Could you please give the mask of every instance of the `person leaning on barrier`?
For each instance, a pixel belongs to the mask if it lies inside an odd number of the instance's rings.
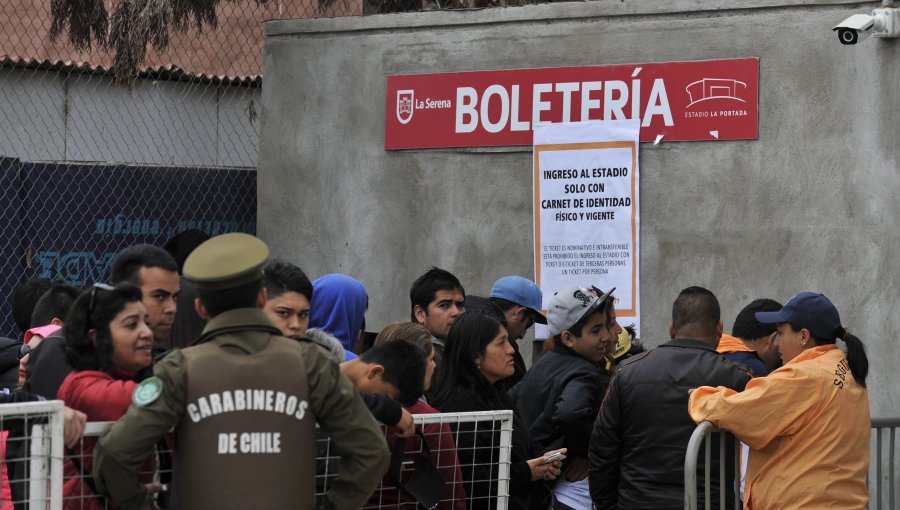
[[[466,510],[466,496],[463,486],[463,480],[452,432],[447,423],[424,424],[421,428],[435,465],[444,482],[443,491],[436,510]],[[435,367],[432,335],[423,325],[407,322],[396,322],[388,325],[376,336],[373,349],[390,342],[409,341],[419,346],[424,353],[426,362],[422,392],[427,392],[430,387]],[[388,489],[394,482],[386,475],[381,489],[370,497],[369,506],[376,505],[386,508],[404,503],[416,503],[415,497],[395,489],[392,491]],[[409,412],[415,414],[439,414],[438,410],[430,406],[423,393],[414,404],[404,407]],[[420,438],[414,435],[405,441],[404,460],[415,460],[421,449]],[[386,434],[389,446],[393,449],[398,437],[409,435],[397,427],[389,427]],[[404,471],[402,479],[403,484],[409,482],[412,473]]]
[[[153,359],[153,335],[148,323],[148,313],[142,302],[141,289],[129,283],[122,283],[114,287],[104,284],[94,284],[91,290],[77,299],[68,313],[64,327],[66,361],[73,371],[68,374],[60,386],[56,397],[71,407],[85,413],[89,421],[100,422],[117,420],[126,412],[132,401],[132,394],[142,380],[150,376]],[[91,455],[97,438],[86,438],[79,448],[73,449],[65,459],[63,493],[66,509],[101,509],[106,506],[97,492],[89,473],[92,465]],[[153,457],[146,456],[141,462],[147,470],[153,470]],[[150,483],[151,479],[145,479],[142,483]]]
[[[695,422],[709,421],[717,427],[728,430],[750,447],[744,509],[806,508],[864,509],[868,502],[867,480],[871,420],[865,381],[868,371],[868,363],[862,342],[843,327],[837,309],[825,295],[804,291],[791,299],[779,311],[755,313],[760,322],[777,324],[776,341],[784,366],[763,378],[754,378],[741,393],[727,388],[699,387],[690,394],[689,411]],[[847,345],[847,353],[837,347],[836,339],[842,339]]]
[[[269,254],[267,245],[251,235],[235,233],[214,237],[197,248],[186,261],[184,275],[196,284],[199,296],[196,306],[200,315],[211,319],[193,346],[172,352],[155,364],[155,375],[136,388],[130,410],[101,438],[96,449],[94,475],[98,486],[119,508],[153,508],[148,492],[136,482],[140,461],[166,432],[174,427],[176,445],[172,498],[173,506],[187,509],[258,508],[263,500],[265,508],[315,509],[315,422],[331,435],[341,458],[341,468],[325,499],[325,508],[357,508],[367,499],[388,467],[389,456],[382,433],[347,378],[320,347],[308,341],[284,338],[260,310],[267,296],[261,285],[261,268]]]

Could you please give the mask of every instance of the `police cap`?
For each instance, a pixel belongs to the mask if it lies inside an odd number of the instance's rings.
[[[199,245],[186,259],[183,270],[183,275],[200,289],[213,291],[228,289],[253,282],[262,278],[262,267],[269,255],[269,248],[263,241],[251,235],[242,233],[229,233],[212,238]]]

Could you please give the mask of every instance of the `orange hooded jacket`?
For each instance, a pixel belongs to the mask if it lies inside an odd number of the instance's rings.
[[[744,508],[772,510],[820,508],[858,510],[866,508],[868,497],[866,480],[868,468],[871,421],[866,389],[855,381],[847,365],[846,355],[833,344],[805,350],[786,365],[763,378],[753,378],[741,393],[722,387],[699,387],[689,397],[689,413],[696,422],[710,421],[717,427],[728,430],[750,447]]]

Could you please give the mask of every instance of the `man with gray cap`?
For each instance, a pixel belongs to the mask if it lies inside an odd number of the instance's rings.
[[[547,319],[542,312],[542,293],[539,287],[532,281],[526,278],[512,275],[500,278],[494,283],[490,295],[490,301],[500,309],[505,317],[506,327],[510,342],[515,349],[514,358],[515,373],[503,383],[511,387],[520,381],[526,373],[526,365],[519,348],[517,341],[523,338],[528,330],[534,323],[547,324]]]
[[[172,507],[191,509],[248,508],[315,509],[315,427],[317,422],[334,440],[334,446],[341,457],[341,468],[325,499],[325,509],[357,508],[366,501],[388,467],[388,452],[383,435],[348,379],[320,347],[309,341],[284,338],[262,311],[267,296],[262,286],[262,267],[269,255],[268,247],[256,237],[238,233],[218,236],[201,244],[186,260],[183,275],[197,286],[196,312],[209,321],[193,346],[172,352],[154,366],[155,376],[143,381],[135,390],[129,411],[100,439],[95,450],[94,477],[98,489],[120,508],[153,508],[148,488],[138,483],[138,470],[159,439],[174,427],[177,448],[173,476]]]
[[[609,376],[605,369],[606,358],[612,354],[620,329],[615,317],[612,293],[615,289],[604,292],[596,288],[572,287],[555,293],[549,303],[549,326],[553,349],[542,356],[520,382],[511,391],[521,418],[528,428],[533,441],[544,451],[567,448],[567,458],[563,464],[563,471],[554,488],[556,499],[555,509],[591,508],[587,476],[589,464],[588,455],[590,433],[609,381]]]

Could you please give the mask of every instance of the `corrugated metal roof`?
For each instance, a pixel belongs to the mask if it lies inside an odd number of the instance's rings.
[[[232,76],[190,72],[172,64],[164,66],[148,67],[142,67],[138,77],[148,79],[174,81],[185,81],[216,84],[248,86],[260,86],[262,79],[262,75]],[[95,65],[84,62],[78,62],[57,60],[24,58],[5,55],[0,55],[0,66],[33,69],[69,71],[113,76],[113,69],[109,66]]]
[[[362,0],[337,0],[325,10],[319,10],[318,0],[269,0],[262,5],[255,0],[233,0],[219,3],[217,10],[218,28],[205,27],[199,35],[192,29],[185,33],[171,30],[169,50],[161,54],[149,49],[140,75],[144,78],[249,85],[258,84],[262,76],[262,52],[264,40],[264,21],[274,19],[353,15],[362,14]],[[66,39],[66,33],[54,42],[49,39],[50,15],[50,0],[0,0],[0,58],[3,66],[51,69],[107,74],[113,66],[113,53],[95,49],[80,53],[76,52]]]

